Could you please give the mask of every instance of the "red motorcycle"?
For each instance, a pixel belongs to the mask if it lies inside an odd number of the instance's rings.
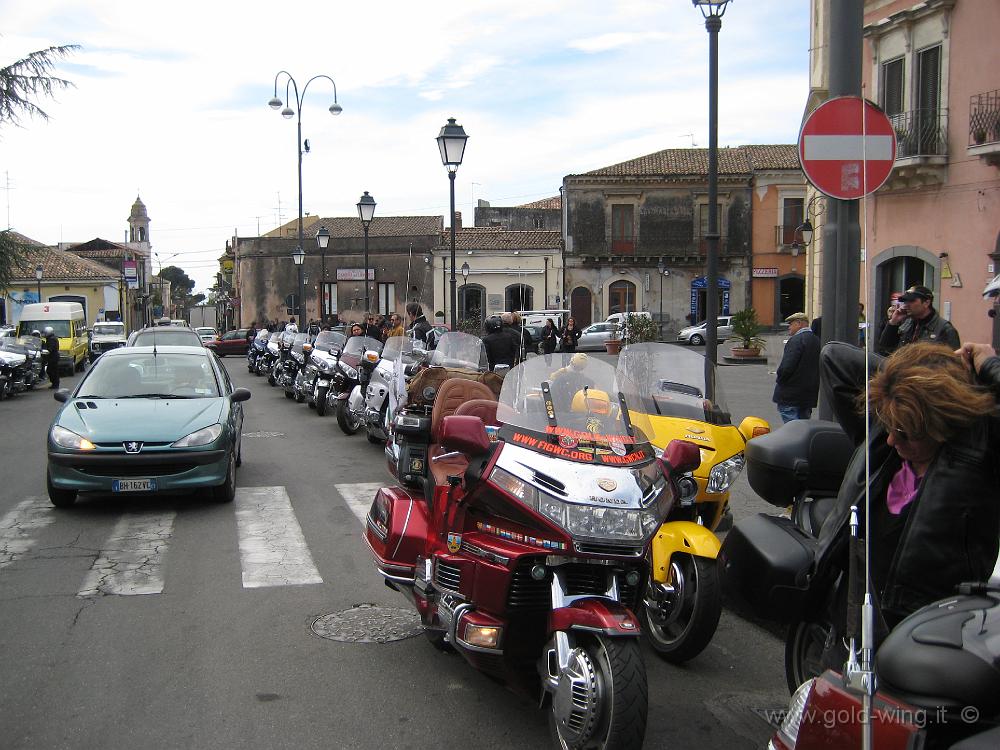
[[[561,748],[640,748],[643,742],[648,707],[645,669],[639,645],[640,622],[635,613],[647,579],[646,554],[650,541],[679,497],[675,477],[698,466],[698,446],[675,440],[659,458],[648,441],[649,429],[643,415],[629,414],[629,399],[650,391],[653,384],[641,381],[653,368],[637,366],[635,379],[598,359],[578,354],[542,356],[530,359],[506,374],[498,403],[486,386],[469,380],[447,379],[436,396],[430,422],[429,466],[434,488],[426,495],[398,486],[383,488],[377,493],[366,521],[366,541],[388,586],[406,594],[419,612],[428,638],[438,647],[454,649],[472,665],[549,708],[551,723]],[[395,431],[409,430],[405,418],[396,419]]]

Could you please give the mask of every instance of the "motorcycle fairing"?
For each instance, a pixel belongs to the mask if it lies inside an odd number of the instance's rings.
[[[712,531],[697,523],[685,521],[677,521],[662,525],[653,538],[651,545],[653,564],[653,579],[660,583],[666,583],[672,555],[676,553],[684,553],[715,560],[721,547],[721,543]]]
[[[552,610],[549,616],[548,629],[549,636],[558,631],[580,630],[599,631],[611,637],[638,637],[640,633],[640,625],[638,620],[628,608],[618,602],[601,598],[584,598],[575,600],[566,606]]]
[[[413,583],[416,560],[422,552],[429,529],[428,509],[424,500],[402,487],[395,486],[382,488],[378,491],[367,516],[364,539],[374,555],[376,569],[388,580],[406,585]]]

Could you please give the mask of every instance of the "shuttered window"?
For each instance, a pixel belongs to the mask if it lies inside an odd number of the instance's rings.
[[[918,52],[918,84],[917,88],[918,108],[922,110],[937,110],[940,106],[940,66],[941,46],[935,46]]]
[[[903,113],[904,97],[904,62],[902,58],[898,58],[881,64],[881,105],[888,116],[897,115]]]

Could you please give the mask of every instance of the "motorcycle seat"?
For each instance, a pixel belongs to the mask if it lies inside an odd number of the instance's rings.
[[[468,415],[480,417],[485,425],[490,426],[499,426],[500,422],[497,418],[498,402],[492,399],[476,399],[462,403],[455,412],[456,415]]]
[[[473,406],[479,402],[486,402],[492,405],[495,420],[496,401],[490,388],[482,383],[462,378],[450,378],[443,383],[436,395],[431,417],[431,444],[428,450],[430,472],[436,486],[447,484],[449,476],[464,475],[469,463],[468,458],[460,454],[436,461],[432,458],[446,453],[438,442],[441,425],[445,417],[457,414],[462,407],[480,410],[471,412],[477,416],[489,416],[485,407]]]

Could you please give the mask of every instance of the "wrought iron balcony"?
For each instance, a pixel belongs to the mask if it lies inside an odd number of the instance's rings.
[[[919,157],[947,157],[948,109],[918,109],[890,116],[897,137],[897,160]]]
[[[969,134],[969,147],[971,147],[1000,142],[1000,89],[973,95],[970,99]]]

